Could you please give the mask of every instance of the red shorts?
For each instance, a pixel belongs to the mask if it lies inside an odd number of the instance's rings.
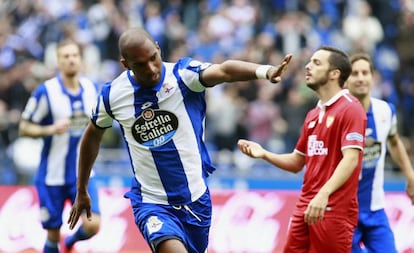
[[[347,217],[337,217],[330,215],[324,217],[323,221],[310,225],[304,222],[304,217],[303,213],[299,214],[296,211],[291,221],[286,244],[283,253],[319,253],[323,252],[336,253],[349,253],[351,249],[353,234],[355,227],[355,222],[351,219]]]

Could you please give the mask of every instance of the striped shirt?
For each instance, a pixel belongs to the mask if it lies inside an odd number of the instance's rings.
[[[67,185],[76,183],[76,178],[79,142],[85,128],[89,120],[89,115],[95,103],[97,95],[96,85],[91,81],[83,77],[79,79],[80,85],[80,92],[77,94],[71,94],[64,86],[60,76],[57,76],[39,85],[32,93],[22,114],[22,119],[44,126],[53,124],[62,119],[70,119],[71,123],[68,131],[62,134],[43,137],[43,146],[39,165],[35,180],[36,184],[45,184],[51,186]]]
[[[113,120],[117,121],[121,128],[131,162],[133,176],[131,191],[127,193],[126,197],[145,203],[149,203],[179,205],[191,203],[198,199],[207,190],[206,178],[214,169],[204,143],[204,128],[206,109],[205,88],[200,81],[200,72],[211,64],[196,61],[190,58],[182,58],[176,63],[163,62],[161,81],[154,88],[143,88],[134,80],[132,71],[124,71],[113,81],[104,85],[98,99],[96,107],[91,116],[96,127],[105,128],[111,127]]]
[[[396,111],[394,105],[375,98],[371,98],[371,104],[368,112],[367,113],[367,124],[362,172],[360,178],[358,195],[360,208],[360,211],[375,211],[385,207],[384,178],[384,166],[385,162],[387,138],[396,134],[397,130],[397,122]]]

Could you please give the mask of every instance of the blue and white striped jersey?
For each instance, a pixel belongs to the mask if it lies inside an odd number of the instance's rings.
[[[134,80],[132,71],[125,71],[118,77],[110,83],[105,84],[102,89],[92,116],[92,120],[99,128],[107,128],[112,126],[112,121],[115,120],[119,122],[130,158],[134,176],[131,189],[125,196],[140,202],[176,205],[188,204],[198,199],[206,191],[207,187],[205,180],[208,175],[214,171],[206,146],[203,141],[206,109],[205,88],[200,82],[199,77],[201,71],[209,66],[209,63],[202,63],[189,58],[182,58],[176,63],[163,62],[162,75],[159,84],[152,88],[143,88]]]
[[[35,180],[36,184],[45,184],[51,186],[55,186],[72,184],[76,184],[76,179],[79,142],[85,128],[89,120],[89,116],[95,103],[97,96],[97,88],[95,84],[88,79],[83,77],[79,79],[81,87],[79,94],[70,94],[64,86],[60,76],[57,76],[39,85],[33,92],[22,114],[22,119],[41,125],[50,125],[62,119],[71,119],[69,130],[63,134],[43,137],[43,147],[41,153],[40,163]]]
[[[358,196],[360,211],[373,211],[381,209],[385,207],[384,178],[384,166],[385,162],[387,138],[396,134],[397,130],[397,122],[396,111],[394,105],[375,98],[371,98],[371,105],[369,110],[367,113],[367,124],[363,163],[359,185]]]

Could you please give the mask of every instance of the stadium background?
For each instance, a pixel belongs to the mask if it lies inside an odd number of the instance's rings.
[[[54,48],[58,39],[69,36],[82,43],[85,60],[84,74],[101,84],[119,74],[122,68],[118,61],[117,38],[126,27],[144,26],[160,44],[164,60],[173,61],[182,56],[191,56],[203,61],[218,62],[228,58],[232,58],[277,65],[286,53],[294,53],[294,58],[280,85],[270,85],[262,80],[220,86],[208,91],[208,109],[206,137],[217,169],[208,183],[217,194],[218,207],[227,202],[220,197],[223,190],[235,195],[243,192],[246,199],[251,191],[280,196],[288,200],[300,187],[302,174],[294,175],[282,172],[260,161],[255,161],[240,154],[235,148],[237,138],[250,138],[276,152],[290,151],[294,146],[306,111],[315,105],[315,96],[304,84],[304,66],[313,50],[324,44],[334,45],[350,53],[364,51],[372,55],[376,67],[374,96],[393,102],[397,107],[399,119],[399,131],[414,162],[414,51],[414,0],[408,0],[250,0],[174,0],[170,1],[126,0],[77,1],[73,0],[1,0],[0,5],[0,187],[0,195],[0,252],[5,244],[3,239],[22,232],[11,224],[1,222],[15,220],[5,216],[5,204],[15,200],[15,193],[27,188],[32,193],[31,182],[38,157],[39,141],[17,137],[17,126],[21,111],[31,92],[40,82],[56,74]],[[103,147],[95,168],[101,181],[103,192],[114,189],[124,190],[129,184],[130,170],[117,125],[106,133]],[[413,224],[414,212],[404,197],[404,181],[395,165],[388,158],[386,173],[386,189],[391,192],[389,205],[402,252],[414,251],[414,239],[409,239],[410,231],[404,224]],[[233,246],[231,252],[255,252]],[[252,221],[252,209],[248,208],[246,219]],[[237,244],[247,240],[235,236]],[[252,231],[260,223],[252,222]],[[132,236],[139,236],[136,231],[131,231]],[[37,223],[35,213],[31,221]],[[283,212],[290,213],[287,206]],[[41,236],[41,232],[31,231]]]

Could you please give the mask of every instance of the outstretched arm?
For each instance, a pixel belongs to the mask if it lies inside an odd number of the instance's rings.
[[[302,170],[305,164],[305,156],[301,155],[298,153],[294,152],[286,154],[276,154],[269,151],[265,149],[259,144],[255,142],[242,139],[238,140],[238,147],[241,152],[253,158],[258,158],[262,159],[279,168],[291,172],[296,173]]]
[[[406,178],[407,182],[406,192],[408,196],[411,200],[411,202],[414,206],[414,171],[412,166],[408,155],[403,143],[398,134],[396,134],[388,138],[387,142],[388,146],[388,150],[392,158],[400,169]]]
[[[289,54],[284,57],[284,59],[281,64],[277,66],[266,65],[262,65],[250,62],[235,60],[227,60],[220,64],[214,64],[204,70],[201,77],[204,84],[210,87],[218,84],[226,82],[245,81],[259,79],[266,79],[273,83],[277,83],[281,81],[281,75],[285,72],[290,61],[293,55]]]
[[[82,138],[80,146],[80,152],[78,166],[77,193],[76,198],[70,213],[69,217],[68,222],[70,229],[74,228],[82,213],[86,210],[87,218],[90,219],[91,217],[91,202],[90,197],[88,193],[87,188],[92,167],[95,161],[99,151],[101,141],[105,130],[98,128],[93,124],[89,123]]]

